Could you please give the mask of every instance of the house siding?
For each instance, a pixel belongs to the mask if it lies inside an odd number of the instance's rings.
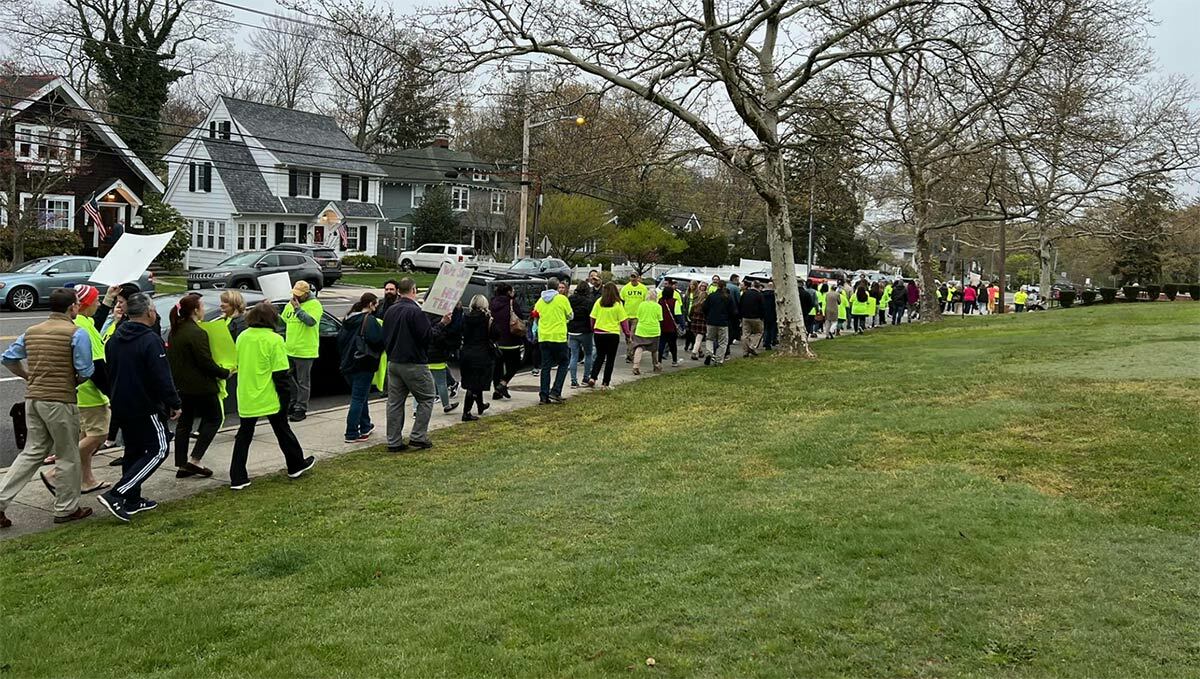
[[[79,122],[81,151],[79,165],[73,174],[61,178],[46,193],[50,195],[73,196],[75,209],[71,224],[81,238],[84,254],[96,254],[94,225],[88,224],[81,208],[94,192],[119,179],[142,200],[146,198],[147,183],[127,162],[114,147],[110,147],[88,124]],[[3,134],[6,143],[12,143],[15,124],[64,124],[62,118],[52,119],[49,105],[45,98],[13,116]],[[39,183],[24,172],[17,172],[17,192],[27,192]],[[130,227],[135,215],[131,205],[126,226]],[[6,153],[12,153],[12,146],[2,149]],[[46,98],[57,98],[57,93]]]

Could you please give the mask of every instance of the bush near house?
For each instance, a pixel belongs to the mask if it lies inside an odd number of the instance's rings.
[[[1142,288],[1136,286],[1125,286],[1120,289],[1126,302],[1138,302]]]
[[[1097,297],[1097,290],[1084,290],[1081,294],[1083,305],[1088,306],[1094,304]]]
[[[1117,288],[1101,288],[1099,292],[1102,299],[1105,304],[1111,304],[1115,302],[1117,292]]]
[[[1200,301],[1200,285],[1190,285],[1188,291],[1190,296],[1193,301]]]
[[[1076,295],[1075,291],[1069,290],[1064,290],[1060,292],[1059,301],[1060,306],[1064,308],[1070,308],[1074,303]]]
[[[1169,301],[1175,301],[1179,291],[1179,287],[1174,283],[1168,283],[1163,286],[1163,292]]]
[[[24,231],[23,237],[24,251],[24,260],[28,261],[42,257],[61,255],[77,255],[81,253],[83,245],[79,235],[73,230],[29,228]],[[9,228],[2,228],[0,232],[0,259],[11,261],[13,257],[13,231]]]
[[[361,255],[348,255],[341,257],[341,262],[344,267],[350,267],[360,271],[365,271],[381,269],[384,270],[391,270],[396,268],[396,262],[390,258],[381,256]]]
[[[191,237],[186,221],[176,208],[163,202],[159,195],[150,195],[146,200],[140,211],[143,222],[143,233],[147,235],[165,233],[173,231],[175,235],[151,265],[160,269],[178,270],[183,268],[184,257],[189,246]]]

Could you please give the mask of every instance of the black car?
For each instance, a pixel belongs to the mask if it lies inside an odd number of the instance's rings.
[[[343,276],[342,264],[335,251],[329,247],[307,244],[279,244],[272,247],[267,251],[292,252],[300,253],[312,258],[320,265],[324,280],[324,286],[332,285]]]
[[[338,334],[342,326],[341,319],[328,312],[322,314],[319,324],[319,353],[312,372],[312,396],[322,396],[348,393],[350,389],[340,373],[340,355],[337,343]],[[169,312],[185,294],[196,294],[202,297],[205,320],[213,320],[221,316],[220,303],[221,290],[204,289],[190,292],[155,295],[153,301],[160,316],[164,341],[168,341],[169,327]],[[253,306],[264,299],[263,294],[252,291],[242,291],[247,307]],[[279,301],[273,304],[280,312],[287,302]],[[282,335],[282,324],[276,330]]]
[[[258,290],[258,276],[287,271],[292,285],[301,280],[307,281],[313,290],[321,290],[325,281],[320,265],[311,257],[299,252],[282,252],[269,250],[245,252],[234,255],[212,267],[190,271],[187,277],[189,290],[234,288],[245,290]]]
[[[570,284],[573,277],[573,269],[564,260],[553,258],[523,258],[515,262],[505,273],[510,275],[531,276],[545,278],[553,276]]]

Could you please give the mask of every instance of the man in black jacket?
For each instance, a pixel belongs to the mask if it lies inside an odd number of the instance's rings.
[[[157,506],[156,502],[141,497],[141,485],[164,461],[168,453],[168,437],[165,419],[176,420],[180,415],[181,401],[176,391],[162,338],[154,329],[158,321],[158,315],[148,294],[139,293],[128,298],[125,303],[126,322],[121,324],[106,345],[105,352],[109,376],[112,416],[123,432],[125,444],[121,478],[112,489],[100,496],[101,503],[120,520],[129,521],[132,514],[153,509]]]
[[[428,366],[428,351],[433,332],[431,322],[416,301],[416,287],[412,278],[403,278],[398,284],[398,300],[388,311],[384,319],[385,349],[388,355],[387,378],[387,439],[389,452],[401,452],[410,446],[423,449],[434,447],[428,436],[428,425],[436,395],[434,380]],[[403,438],[406,402],[410,391],[417,402],[413,425],[407,445]],[[440,324],[449,325],[453,315],[449,313],[442,317]]]
[[[763,299],[761,291],[751,281],[746,281],[738,303],[741,320],[743,357],[756,356],[762,339],[764,329],[763,316]]]
[[[398,282],[393,279],[389,279],[384,283],[383,290],[383,297],[379,302],[373,314],[377,318],[384,319],[387,311],[398,301]]]

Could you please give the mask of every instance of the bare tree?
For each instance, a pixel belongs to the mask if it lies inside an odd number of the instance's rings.
[[[266,82],[276,84],[266,96],[268,103],[291,109],[299,108],[303,102],[311,100],[322,79],[321,58],[318,33],[310,23],[284,17],[270,17],[263,20],[263,27],[250,36],[250,43],[256,52],[256,57]]]
[[[207,109],[216,96],[222,96],[264,103],[272,103],[275,93],[265,77],[266,72],[258,54],[237,50],[230,49],[222,51],[206,63],[203,71],[197,71],[192,74],[187,92],[192,101],[193,107]]]

